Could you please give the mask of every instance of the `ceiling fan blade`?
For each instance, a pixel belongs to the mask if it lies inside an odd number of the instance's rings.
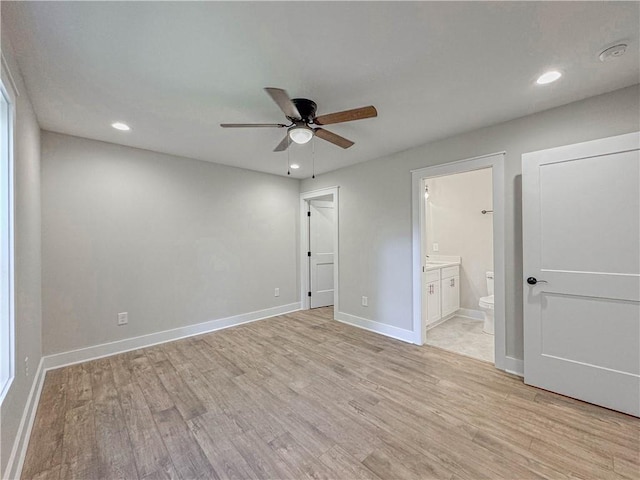
[[[363,107],[339,112],[327,114],[314,118],[314,123],[318,125],[324,125],[347,122],[362,119],[377,117],[377,110],[372,106]]]
[[[288,132],[283,139],[276,147],[273,152],[276,152],[285,151],[288,147],[290,143]]]
[[[320,128],[315,128],[315,135],[322,139],[332,143],[344,149],[346,149],[354,145],[354,142],[327,130]]]
[[[271,97],[284,113],[287,117],[291,118],[300,119],[301,116],[297,108],[291,100],[286,91],[278,88],[267,87],[264,89]]]
[[[252,124],[240,124],[228,123],[224,123],[219,125],[224,128],[240,128],[263,127],[273,127],[282,128],[287,126],[283,124],[258,124],[260,123]]]

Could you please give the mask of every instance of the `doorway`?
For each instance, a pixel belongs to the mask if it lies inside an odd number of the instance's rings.
[[[435,295],[439,286],[440,309],[443,297],[447,316],[459,310],[453,292],[460,282],[460,264],[466,260],[448,250],[449,255],[438,255],[440,245],[435,246],[438,253],[434,251],[433,239],[428,249],[426,190],[430,179],[484,170],[491,172],[491,206],[487,207],[480,205],[475,206],[481,222],[491,215],[492,223],[491,230],[492,236],[494,308],[494,363],[497,368],[505,370],[505,302],[504,181],[504,152],[428,167],[412,171],[412,186],[413,260],[413,322],[414,344],[423,345],[427,337],[427,322],[428,310],[428,295]],[[437,283],[433,271],[434,264],[445,261],[450,263],[439,269]],[[443,285],[451,291],[444,295],[441,290]],[[435,254],[436,258],[428,266],[427,261]],[[487,273],[491,270],[485,270],[485,282]],[[482,215],[482,209],[488,212]],[[474,238],[471,232],[468,237]]]
[[[301,194],[300,212],[301,252],[300,262],[301,294],[301,307],[305,309],[334,306],[334,312],[338,310],[339,259],[338,252],[338,187],[332,187]]]
[[[424,193],[425,229],[423,233],[425,257],[424,271],[426,290],[426,298],[423,310],[426,344],[494,364],[494,287],[493,240],[492,167],[423,179]]]

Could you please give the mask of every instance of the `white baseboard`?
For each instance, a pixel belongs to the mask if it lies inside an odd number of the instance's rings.
[[[479,310],[461,308],[456,312],[456,316],[457,315],[481,321],[484,321],[484,313],[480,310]]]
[[[505,356],[505,371],[509,373],[517,375],[524,378],[524,362],[523,360],[508,356]]]
[[[20,478],[25,458],[30,436],[38,406],[46,371],[44,368],[44,360],[42,357],[36,371],[30,391],[16,435],[7,466],[2,476],[3,479],[15,479]]]
[[[414,343],[414,331],[403,329],[396,327],[342,312],[335,312],[334,317],[337,321],[370,331],[396,339],[409,343]]]
[[[57,368],[113,355],[154,345],[177,340],[183,338],[206,333],[255,321],[300,310],[300,302],[294,303],[210,321],[126,339],[47,356],[43,357],[45,370]]]

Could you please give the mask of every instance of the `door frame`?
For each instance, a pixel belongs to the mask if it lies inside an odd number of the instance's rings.
[[[339,306],[339,187],[336,186],[300,193],[300,220],[299,224],[300,236],[300,246],[299,250],[300,258],[300,304],[302,310],[310,309],[310,302],[308,294],[310,288],[309,275],[309,269],[310,259],[307,254],[307,246],[309,242],[308,228],[306,228],[308,220],[307,214],[309,201],[314,199],[328,196],[332,196],[334,211],[333,237],[334,243],[334,314],[339,311],[338,304]]]
[[[461,173],[492,167],[493,227],[494,282],[494,307],[495,329],[494,337],[495,353],[495,367],[505,371],[506,365],[505,289],[505,236],[504,217],[505,194],[504,175],[505,151],[412,170],[412,251],[413,291],[413,328],[414,344],[423,345],[425,340],[423,310],[424,300],[424,276],[422,271],[423,261],[426,255],[424,238],[425,230],[424,180],[429,178]]]

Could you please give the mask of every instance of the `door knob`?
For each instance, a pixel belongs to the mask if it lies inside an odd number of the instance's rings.
[[[528,277],[527,280],[526,280],[529,285],[535,285],[538,283],[549,283],[546,281],[542,280],[538,280],[534,277]]]

